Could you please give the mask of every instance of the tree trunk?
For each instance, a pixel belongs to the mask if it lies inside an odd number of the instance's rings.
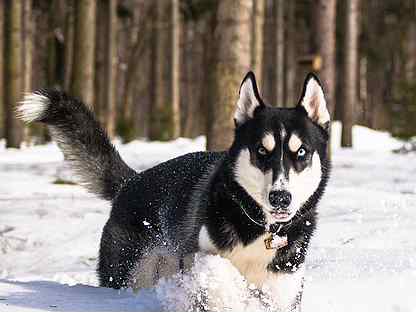
[[[180,120],[180,67],[180,26],[181,24],[179,8],[179,0],[172,0],[171,9],[172,13],[172,66],[172,92],[172,137],[175,138],[179,137],[181,132],[180,125],[181,125]]]
[[[264,99],[268,104],[275,105],[276,93],[275,83],[276,79],[276,38],[277,40],[276,32],[276,28],[275,11],[274,9],[276,5],[274,0],[266,0],[265,19],[263,33],[264,42],[263,53],[263,64],[262,75],[261,79],[262,83],[259,86],[262,92],[261,92]]]
[[[109,0],[108,7],[108,20],[107,24],[108,30],[108,35],[107,48],[105,60],[106,68],[106,82],[105,117],[105,122],[108,134],[113,138],[115,135],[116,122],[117,92],[117,68],[118,64],[117,49],[117,34],[118,30],[117,15],[117,0]]]
[[[75,3],[75,20],[74,39],[73,70],[71,84],[71,93],[79,98],[92,107],[94,104],[94,69],[95,33],[96,5],[96,1],[92,0],[77,0]]]
[[[345,48],[345,67],[344,72],[345,76],[343,89],[344,93],[344,101],[342,117],[342,129],[341,146],[346,147],[352,147],[353,144],[352,139],[352,128],[354,121],[354,104],[357,99],[357,85],[356,83],[357,79],[358,45],[358,40],[359,18],[358,14],[359,4],[359,0],[351,0],[346,3],[346,25]]]
[[[108,40],[107,34],[108,10],[108,0],[102,0],[97,2],[96,7],[96,18],[95,25],[96,29],[94,57],[94,111],[95,115],[103,127],[105,127],[105,98],[106,92],[105,88],[106,72],[105,57]]]
[[[201,100],[202,86],[201,81],[206,78],[202,73],[205,71],[195,71],[196,68],[200,68],[203,64],[202,59],[203,49],[202,44],[204,35],[201,31],[201,27],[202,23],[191,19],[184,23],[182,28],[181,61],[182,62],[181,69],[181,124],[182,136],[192,138],[201,134],[201,125],[203,125],[202,118],[206,115],[201,112]]]
[[[95,78],[95,111],[100,121],[107,131],[111,138],[115,135],[116,109],[117,71],[117,0],[103,0],[98,3],[96,27],[95,69],[96,73]]]
[[[64,43],[63,45],[64,38],[62,35],[62,29],[65,13],[67,7],[65,2],[62,0],[55,0],[50,3],[48,7],[48,21],[49,25],[48,32],[48,50],[46,54],[47,56],[47,85],[50,87],[62,87],[64,83],[65,70],[64,65],[65,64],[64,57]]]
[[[0,0],[0,138],[3,138],[5,134],[4,135],[5,129],[4,130],[5,120],[5,115],[6,109],[5,104],[6,102],[4,98],[4,76],[4,68],[5,64],[4,53],[5,31],[4,33],[5,25],[5,2]]]
[[[416,53],[416,20],[411,20],[408,26],[408,31],[406,35],[406,40],[405,53],[406,57],[405,66],[405,72],[406,80],[409,82],[414,81],[414,80],[416,76],[416,61],[415,57]]]
[[[284,52],[285,48],[284,27],[284,14],[285,0],[277,0],[275,1],[276,29],[276,74],[275,79],[276,97],[274,100],[276,105],[280,107],[285,106],[284,99]]]
[[[325,93],[328,109],[332,118],[334,117],[335,107],[336,73],[336,65],[335,61],[336,49],[336,0],[318,0],[315,7],[316,13],[315,18],[316,28],[314,34],[316,34],[316,50],[322,61],[321,68],[319,74]],[[331,157],[331,147],[329,141],[328,150],[328,156]]]
[[[217,11],[217,26],[215,30],[213,44],[216,48],[213,85],[213,93],[214,99],[210,104],[212,117],[207,138],[207,148],[210,150],[223,150],[229,148],[232,142],[234,129],[233,117],[239,89],[241,81],[250,65],[250,38],[246,35],[250,33],[250,23],[251,13],[250,0],[239,1],[219,1]]]
[[[284,0],[266,0],[266,11],[264,29],[263,67],[262,74],[262,82],[261,89],[266,102],[274,106],[284,106],[284,48],[285,44],[284,39],[284,10],[285,4]]]
[[[32,0],[25,0],[24,3],[24,45],[24,86],[23,88],[24,92],[28,92],[32,91],[32,85],[31,81],[32,75],[32,64],[33,42],[33,35],[34,27],[32,17]]]
[[[261,81],[263,65],[263,49],[264,43],[263,36],[263,32],[265,16],[265,8],[266,0],[252,0],[253,12],[252,11],[251,34],[251,68],[254,72],[258,78],[258,84],[261,85]]]
[[[33,42],[33,38],[34,24],[32,16],[32,0],[24,0],[23,19],[23,32],[24,44],[23,67],[23,77],[24,75],[23,84],[23,90],[26,94],[32,91],[32,66]],[[29,131],[29,127],[23,127],[23,140],[28,141],[30,133]]]
[[[285,36],[286,48],[284,52],[285,56],[284,65],[285,69],[284,90],[284,102],[287,107],[292,107],[296,105],[297,95],[298,97],[297,90],[295,85],[296,69],[297,66],[296,61],[296,27],[296,18],[295,14],[296,6],[296,1],[289,1],[286,6],[287,18],[285,24]]]
[[[335,58],[336,38],[335,40],[336,18],[336,0],[318,0],[316,4],[317,14],[315,19],[317,24],[316,30],[314,33],[316,34],[317,50],[318,55],[322,58],[322,66],[319,75],[324,88],[327,103],[329,111],[332,117],[334,116],[335,105],[334,105],[336,82]]]
[[[72,69],[73,56],[74,48],[74,12],[73,1],[67,1],[67,10],[65,20],[65,32],[64,45],[65,49],[64,56],[64,89],[69,90],[71,85]]]
[[[150,134],[150,139],[155,140],[168,140],[179,136],[180,132],[179,90],[179,37],[180,31],[179,0],[157,0],[155,39],[155,56],[154,60],[155,78],[154,103],[151,108]]]
[[[24,83],[22,58],[23,52],[22,22],[23,6],[23,0],[9,0],[7,3],[5,12],[9,12],[6,14],[5,67],[5,91],[5,127],[6,147],[10,147],[19,148],[22,140],[22,126],[15,116],[15,105],[21,98]]]

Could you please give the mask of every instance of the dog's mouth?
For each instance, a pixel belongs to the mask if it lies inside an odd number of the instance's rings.
[[[275,222],[285,222],[290,220],[291,218],[292,217],[290,213],[286,212],[272,212],[271,215]]]

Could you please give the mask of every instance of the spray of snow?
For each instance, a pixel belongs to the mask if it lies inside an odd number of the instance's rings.
[[[196,255],[194,264],[189,272],[182,275],[177,275],[173,278],[169,279],[164,279],[159,282],[156,288],[157,296],[165,311],[199,311],[203,310],[212,311],[265,311],[270,308],[270,301],[266,294],[247,284],[244,278],[228,260],[219,256],[211,255]]]

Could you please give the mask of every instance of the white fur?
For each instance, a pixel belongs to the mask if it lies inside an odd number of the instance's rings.
[[[25,95],[24,99],[20,103],[20,104],[17,108],[17,116],[21,119],[26,122],[30,122],[37,121],[43,118],[48,107],[50,101],[47,97],[40,94],[35,93],[31,93]]]
[[[302,142],[300,138],[295,134],[292,134],[289,139],[288,144],[290,151],[294,152],[298,151],[301,146],[302,146]]]
[[[289,173],[288,190],[292,196],[292,202],[293,208],[300,208],[313,194],[317,189],[321,180],[322,172],[321,163],[319,155],[317,152],[314,152],[312,159],[312,165],[306,168],[302,171],[298,173],[294,169],[290,169]]]
[[[327,109],[326,101],[324,95],[322,87],[319,84],[313,77],[307,81],[306,90],[304,96],[301,102],[301,104],[307,112],[309,117],[315,122],[322,126],[330,121],[330,115]]]
[[[270,273],[267,269],[268,264],[271,262],[275,255],[275,249],[265,249],[264,241],[270,234],[265,234],[256,239],[255,241],[245,246],[241,243],[236,246],[230,251],[222,252],[221,254],[224,258],[229,259],[232,264],[236,267],[249,283],[255,284],[257,287],[261,288],[268,277]]]
[[[244,123],[247,119],[253,118],[254,111],[260,104],[254,93],[254,87],[253,83],[250,79],[246,79],[241,86],[240,91],[239,98],[237,102],[237,107],[234,115],[234,119],[240,124]]]
[[[270,153],[274,149],[276,144],[274,136],[272,133],[266,133],[262,139],[262,144]]]
[[[245,190],[259,205],[263,210],[265,214],[267,222],[272,223],[270,218],[272,218],[269,212],[272,208],[268,201],[268,195],[272,187],[272,171],[264,173],[250,162],[250,151],[246,148],[241,151],[237,159],[234,173],[236,181],[242,186]]]
[[[202,226],[199,235],[198,242],[199,248],[200,250],[205,252],[208,253],[216,254],[217,253],[217,249],[213,242],[212,241],[207,230],[206,226]]]
[[[290,206],[288,207],[290,214],[287,218],[280,221],[289,221],[309,198],[312,196],[317,189],[321,180],[322,172],[320,157],[318,153],[314,152],[312,159],[312,164],[310,167],[306,167],[302,172],[296,172],[292,167],[289,171],[289,178],[287,179],[282,176],[284,175],[279,176],[271,188],[277,190],[284,189],[291,193],[292,199]]]
[[[294,272],[290,273],[269,273],[265,281],[263,288],[266,292],[272,294],[271,298],[273,301],[273,307],[277,308],[279,312],[280,311],[290,311],[291,307],[296,301],[297,296],[301,290],[304,276],[304,266],[302,266]]]

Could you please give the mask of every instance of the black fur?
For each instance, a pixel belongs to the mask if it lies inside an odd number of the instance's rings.
[[[280,157],[279,151],[268,159],[260,159],[256,152],[257,146],[265,132],[272,130],[278,132],[282,124],[289,133],[295,129],[312,153],[316,151],[320,156],[322,167],[322,178],[318,188],[290,222],[283,227],[282,233],[287,233],[289,245],[277,251],[267,270],[274,272],[292,272],[304,261],[308,246],[316,226],[317,211],[316,206],[324,191],[328,178],[330,166],[327,155],[328,131],[308,119],[305,109],[299,105],[294,108],[273,108],[263,104],[255,87],[256,96],[262,103],[254,112],[254,116],[236,127],[234,143],[227,152],[201,152],[189,154],[173,159],[138,174],[124,163],[87,107],[77,100],[57,91],[40,91],[36,93],[47,97],[50,102],[42,118],[37,120],[50,126],[53,135],[63,147],[65,157],[75,163],[78,170],[93,190],[102,197],[112,201],[113,206],[110,217],[104,228],[101,240],[98,271],[101,286],[119,288],[131,286],[141,260],[153,249],[164,248],[180,260],[198,251],[198,236],[202,225],[206,226],[209,234],[218,250],[231,249],[237,244],[247,245],[265,233],[265,229],[249,220],[242,210],[246,210],[252,218],[264,223],[264,216],[261,208],[235,180],[235,166],[240,150],[249,147],[252,164],[265,171],[275,167],[274,157]],[[302,163],[287,152],[284,161],[290,166],[302,171],[302,166],[308,166],[307,159]],[[254,75],[250,73],[245,79],[252,79],[255,85]]]

